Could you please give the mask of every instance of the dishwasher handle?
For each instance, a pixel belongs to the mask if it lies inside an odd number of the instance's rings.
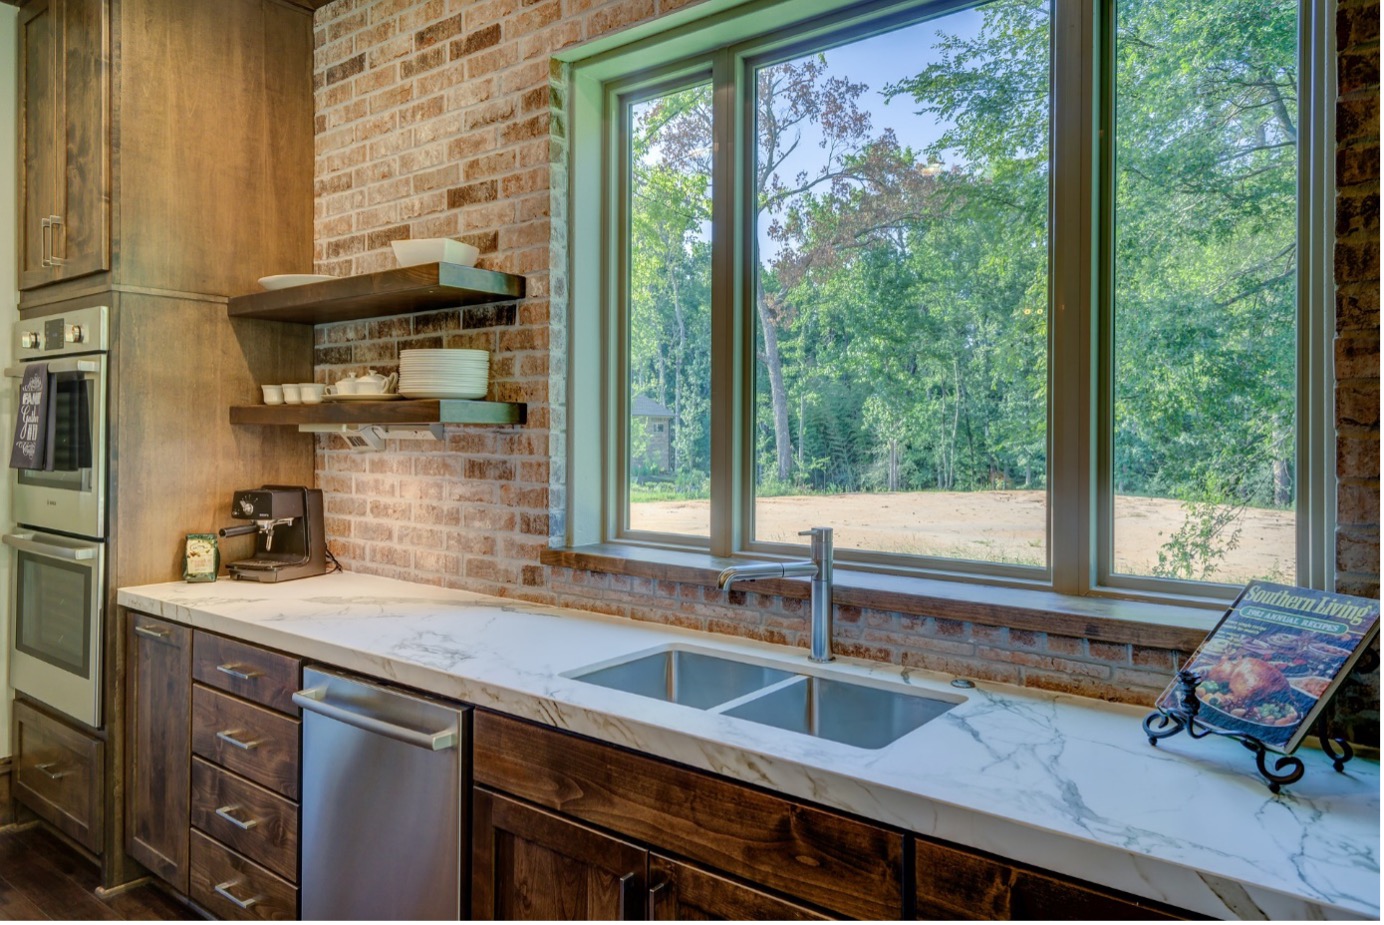
[[[302,709],[319,714],[365,731],[385,736],[407,744],[433,751],[443,750],[458,747],[458,729],[454,727],[434,732],[418,731],[350,710],[325,701],[327,690],[325,686],[303,689],[292,694],[292,701]]]

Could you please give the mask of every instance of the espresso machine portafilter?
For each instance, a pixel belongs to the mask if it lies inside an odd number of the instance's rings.
[[[221,538],[255,533],[255,553],[251,558],[230,562],[227,569],[234,579],[275,582],[323,574],[327,570],[322,491],[298,486],[280,486],[268,485],[258,489],[235,491],[232,504],[232,518],[246,522],[219,530]]]

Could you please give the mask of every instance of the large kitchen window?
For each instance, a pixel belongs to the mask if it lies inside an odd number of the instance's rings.
[[[802,529],[832,525],[842,567],[1122,596],[1223,599],[1251,578],[1323,584],[1327,509],[1320,224],[1321,110],[1311,56],[1313,9],[1288,0],[1052,2],[1028,0],[875,4],[756,2],[576,63],[572,141],[572,537],[764,557],[802,554]]]

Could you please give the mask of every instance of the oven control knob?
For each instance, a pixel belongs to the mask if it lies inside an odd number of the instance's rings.
[[[65,331],[65,340],[69,343],[80,344],[84,342],[85,338],[85,331],[81,325],[67,325]]]
[[[20,347],[27,349],[37,349],[40,344],[40,336],[38,332],[30,331],[26,331],[20,333]]]

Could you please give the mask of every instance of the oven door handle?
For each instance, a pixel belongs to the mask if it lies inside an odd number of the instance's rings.
[[[31,552],[43,556],[73,561],[83,561],[95,558],[97,550],[93,547],[75,548],[42,542],[35,539],[34,533],[22,533],[0,535],[0,541],[19,550]]]
[[[48,361],[48,370],[50,374],[65,374],[70,373],[99,374],[102,366],[98,360],[73,358],[71,359],[57,359]],[[4,375],[10,378],[23,378],[26,366],[21,365],[4,368]]]

